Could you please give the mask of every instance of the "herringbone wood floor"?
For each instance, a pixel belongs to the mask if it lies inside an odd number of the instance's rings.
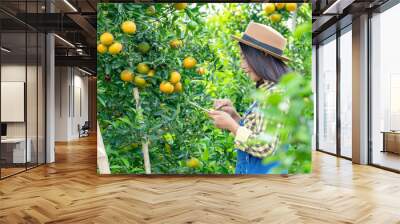
[[[308,223],[400,223],[400,175],[375,168],[366,166],[352,165],[351,162],[321,153],[314,153],[314,172],[310,175],[297,175],[286,178],[281,176],[203,177],[135,177],[123,176],[101,177],[96,174],[96,139],[92,137],[67,144],[57,144],[57,163],[40,167],[10,178],[0,181],[0,223],[153,223]]]

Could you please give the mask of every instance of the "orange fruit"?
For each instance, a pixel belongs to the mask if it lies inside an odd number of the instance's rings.
[[[264,10],[266,14],[270,14],[274,12],[275,10],[275,4],[273,3],[266,3],[265,6]]]
[[[170,77],[169,81],[173,84],[174,84],[178,83],[181,79],[181,76],[179,72],[175,71],[174,71],[170,73]]]
[[[183,83],[179,82],[175,84],[174,87],[174,92],[182,92],[182,84]]]
[[[183,61],[183,67],[187,69],[190,69],[195,67],[197,63],[196,59],[192,57],[186,57]]]
[[[192,158],[186,161],[186,165],[190,168],[198,168],[200,165],[200,161],[196,158]]]
[[[121,26],[122,31],[127,34],[132,34],[136,32],[136,24],[132,21],[126,21],[122,23]]]
[[[176,10],[185,10],[183,9],[187,8],[188,3],[175,3],[174,6]]]
[[[286,3],[286,10],[290,12],[292,12],[296,10],[297,8],[297,4],[295,3]]]
[[[147,74],[148,77],[153,77],[155,75],[155,71],[156,70],[153,69],[149,70],[149,72]]]
[[[173,93],[174,89],[174,87],[170,82],[164,81],[160,84],[160,88],[159,86],[161,92],[168,94]]]
[[[126,82],[130,82],[132,81],[134,77],[133,73],[129,70],[123,70],[120,74],[121,81],[122,80]]]
[[[284,8],[285,7],[285,3],[275,3],[275,6],[278,10]]]
[[[277,13],[273,13],[275,14],[270,15],[270,18],[272,22],[279,22],[280,21],[282,17],[281,14]]]
[[[134,79],[134,83],[138,86],[141,87],[145,87],[147,83],[146,84],[146,80],[142,77],[140,76],[136,76]]]
[[[121,52],[123,47],[121,43],[117,42],[114,43],[110,46],[108,50],[110,54],[115,55]]]
[[[103,33],[100,37],[100,42],[104,45],[108,46],[112,44],[114,39],[113,35],[111,34],[112,33],[107,32]]]
[[[200,75],[204,75],[206,73],[206,69],[202,67],[201,67],[197,69],[197,73]]]
[[[144,63],[140,63],[136,66],[136,70],[140,73],[142,74],[146,74],[148,73],[150,69],[148,65]]]
[[[171,40],[170,43],[169,42],[171,48],[178,48],[182,46],[183,44],[182,40],[174,39],[175,40]]]
[[[100,44],[97,45],[97,49],[98,53],[102,54],[106,53],[108,49],[107,50],[107,46],[105,46],[105,45],[100,43]]]

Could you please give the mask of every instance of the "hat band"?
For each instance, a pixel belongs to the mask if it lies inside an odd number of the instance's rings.
[[[246,34],[244,34],[242,38],[242,39],[250,42],[260,47],[272,52],[281,56],[283,53],[284,52],[280,49],[276,48],[272,46],[259,41],[253,38]]]

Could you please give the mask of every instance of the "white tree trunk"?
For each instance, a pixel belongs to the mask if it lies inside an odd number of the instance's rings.
[[[142,151],[144,159],[144,163],[145,171],[146,174],[151,174],[151,167],[149,155],[148,146],[149,145],[148,141],[143,141],[142,144]]]
[[[100,129],[98,123],[97,124],[97,165],[99,173],[100,174],[109,174],[111,173],[110,170],[108,158],[106,153],[102,137]]]
[[[144,162],[145,173],[147,174],[151,174],[151,166],[148,149],[149,143],[147,139],[146,139],[142,141],[142,150]],[[136,110],[140,112],[138,113],[141,113],[140,97],[138,88],[134,88],[133,90],[133,94],[136,102]],[[142,113],[141,116],[142,118]]]

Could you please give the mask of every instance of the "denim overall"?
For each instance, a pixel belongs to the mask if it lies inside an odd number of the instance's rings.
[[[255,157],[248,153],[238,149],[236,149],[237,151],[237,162],[236,167],[235,174],[267,174],[271,173],[272,169],[280,165],[280,162],[278,161],[267,164],[263,164],[262,159],[257,157]],[[244,117],[250,113],[255,109],[257,108],[257,104],[253,103],[250,107],[245,113],[243,117]],[[242,118],[239,123],[240,127],[244,125],[244,121]],[[284,172],[282,173],[288,173],[286,172],[288,171]]]

